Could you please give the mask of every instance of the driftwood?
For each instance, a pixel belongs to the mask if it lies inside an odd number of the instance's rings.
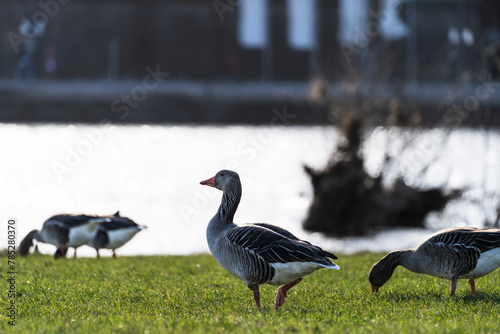
[[[310,177],[313,187],[313,200],[308,215],[303,223],[304,229],[311,231],[321,232],[331,236],[360,236],[379,231],[384,228],[400,226],[411,227],[424,227],[424,219],[429,212],[442,210],[448,201],[459,196],[461,192],[456,190],[446,195],[440,188],[422,190],[408,186],[401,179],[397,179],[390,188],[383,188],[382,183],[383,173],[378,177],[372,177],[365,172],[363,165],[363,160],[360,156],[359,151],[362,139],[362,121],[356,117],[347,117],[342,131],[345,138],[345,143],[339,146],[327,165],[321,172],[304,165],[304,170]]]

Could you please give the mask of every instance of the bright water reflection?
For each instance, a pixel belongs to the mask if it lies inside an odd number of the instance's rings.
[[[327,239],[317,234],[307,234],[300,228],[311,198],[311,185],[301,166],[307,164],[320,169],[326,162],[339,137],[332,127],[278,127],[234,126],[230,127],[146,125],[140,126],[52,125],[4,125],[0,126],[0,153],[4,161],[0,166],[0,182],[5,223],[10,216],[18,219],[18,242],[32,229],[41,228],[43,221],[51,215],[64,212],[110,214],[118,210],[138,223],[149,226],[116,253],[121,254],[184,254],[206,252],[205,227],[220,203],[220,191],[198,185],[200,181],[212,176],[219,170],[225,168],[237,170],[242,178],[243,196],[235,222],[269,222],[287,228],[295,234],[339,253],[366,250],[383,251],[417,245],[430,231],[391,231],[372,238]],[[458,130],[445,137],[442,130],[424,131],[417,137],[415,149],[399,158],[399,169],[404,171],[405,181],[423,186],[469,187],[466,195],[482,205],[460,202],[449,205],[442,215],[430,215],[429,224],[433,228],[463,224],[481,226],[492,214],[500,188],[500,137],[498,133]],[[366,144],[367,170],[374,175],[378,174],[385,149],[397,152],[398,141],[409,134],[397,129],[390,131],[377,129],[367,134],[368,140]],[[81,247],[79,255],[94,256],[95,252],[87,247]],[[437,162],[422,174],[422,167],[427,160]],[[42,246],[40,251],[53,253],[53,246]],[[2,229],[2,237],[7,233]]]

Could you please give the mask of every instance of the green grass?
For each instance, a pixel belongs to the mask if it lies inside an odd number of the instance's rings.
[[[261,288],[262,313],[256,309],[251,292],[242,281],[233,277],[222,269],[210,255],[176,256],[121,257],[116,260],[87,258],[55,260],[48,256],[34,256],[16,259],[17,271],[17,310],[16,327],[9,326],[6,314],[7,294],[2,292],[1,300],[0,332],[45,333],[313,333],[483,333],[500,332],[500,274],[495,272],[477,281],[478,295],[472,297],[466,280],[459,281],[456,298],[449,298],[449,281],[412,273],[402,268],[397,269],[392,279],[377,294],[372,296],[367,278],[368,270],[383,254],[343,255],[335,262],[341,266],[340,271],[322,269],[307,277],[289,293],[282,311],[276,312],[272,310],[276,287],[266,285]],[[7,277],[6,257],[3,276]]]

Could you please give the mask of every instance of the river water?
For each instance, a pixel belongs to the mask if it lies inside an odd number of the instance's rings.
[[[447,189],[465,188],[464,199],[449,204],[442,214],[430,214],[427,220],[429,230],[394,229],[369,238],[326,238],[319,234],[303,232],[301,225],[312,197],[312,188],[302,166],[306,164],[316,168],[322,168],[341,139],[333,127],[206,126],[148,125],[120,125],[0,124],[0,186],[4,227],[10,217],[16,218],[16,234],[18,243],[31,229],[40,229],[47,218],[59,213],[111,214],[118,210],[138,223],[149,227],[117,251],[117,255],[148,254],[188,254],[208,252],[205,236],[206,225],[219,207],[221,195],[220,191],[198,184],[222,169],[232,169],[239,172],[243,187],[243,196],[234,222],[266,222],[282,226],[297,235],[334,252],[383,251],[414,246],[436,229],[451,226],[483,226],[485,221],[493,219],[500,195],[500,136],[497,131],[453,130],[408,130],[375,128],[367,132],[363,153],[366,157],[366,170],[373,175],[380,173],[385,151],[395,158],[385,177],[388,183],[396,176],[402,176],[407,183],[422,187],[443,186]],[[85,246],[78,250],[80,256],[95,256],[95,250]],[[40,252],[53,253],[54,245],[40,245]],[[7,228],[0,230],[1,240],[6,240]],[[109,255],[110,251],[102,250],[103,256]]]

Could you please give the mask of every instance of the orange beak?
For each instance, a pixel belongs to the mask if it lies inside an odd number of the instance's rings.
[[[372,284],[371,286],[372,294],[375,293],[377,293],[379,289],[379,287],[375,286]]]
[[[211,178],[200,182],[201,185],[205,185],[214,187],[215,185],[215,176]]]

